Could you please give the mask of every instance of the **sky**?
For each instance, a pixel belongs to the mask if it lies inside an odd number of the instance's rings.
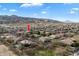
[[[16,15],[25,17],[29,17],[42,18],[52,19],[60,21],[66,21],[79,22],[79,3],[0,3],[0,15]]]

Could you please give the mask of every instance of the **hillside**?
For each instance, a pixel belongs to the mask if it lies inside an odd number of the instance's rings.
[[[5,23],[12,22],[12,23],[18,21],[22,21],[26,22],[31,21],[31,22],[36,21],[43,21],[52,22],[56,23],[54,22],[59,23],[61,22],[59,21],[50,19],[38,18],[27,17],[23,17],[14,15],[9,16],[7,15],[0,15],[0,23],[5,22]]]

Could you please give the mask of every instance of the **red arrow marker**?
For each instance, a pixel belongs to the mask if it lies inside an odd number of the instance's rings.
[[[16,22],[19,23],[19,21],[20,20],[16,19]]]
[[[30,32],[30,23],[28,23],[27,26],[27,31]]]

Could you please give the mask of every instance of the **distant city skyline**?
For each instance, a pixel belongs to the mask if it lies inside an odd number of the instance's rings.
[[[26,17],[42,18],[52,19],[60,21],[64,21],[68,20],[74,22],[79,22],[79,3],[25,3],[27,4],[19,3],[0,3],[0,15],[16,15]]]

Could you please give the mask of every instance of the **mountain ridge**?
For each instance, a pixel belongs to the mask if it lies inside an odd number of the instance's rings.
[[[7,15],[0,15],[0,21],[17,21],[15,20],[22,21],[37,21],[35,20],[40,21],[44,21],[53,22],[56,23],[54,22],[60,23],[60,21],[54,20],[52,19],[40,18],[29,17],[25,17],[14,15],[9,16]]]

